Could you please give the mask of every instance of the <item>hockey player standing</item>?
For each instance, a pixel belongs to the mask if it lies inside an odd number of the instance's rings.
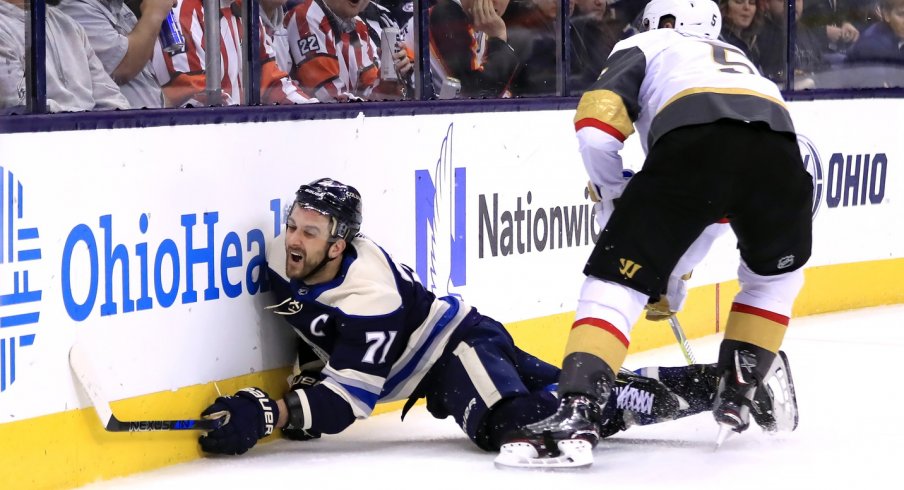
[[[518,349],[502,325],[452,296],[438,297],[426,289],[408,267],[395,261],[380,246],[358,232],[362,222],[360,194],[354,188],[330,179],[321,179],[299,189],[286,220],[285,244],[270,247],[269,274],[276,303],[270,310],[288,322],[301,340],[298,362],[289,388],[282,399],[274,399],[258,388],[245,388],[232,396],[220,397],[201,414],[208,417],[230,416],[224,426],[199,438],[204,452],[242,454],[279,427],[287,438],[301,441],[343,431],[356,420],[368,417],[378,402],[408,399],[408,407],[419,398],[426,397],[428,411],[438,418],[452,417],[474,443],[486,450],[497,450],[504,434],[554,414],[559,403],[551,390],[560,370]],[[678,368],[650,368],[650,378],[624,371],[612,385],[620,402],[608,405],[606,417],[609,422],[599,429],[604,437],[635,424],[656,423],[708,410],[716,389],[715,365],[697,365]],[[763,408],[757,421],[764,426],[784,425],[796,415],[796,406],[773,406],[770,392],[756,400]]]
[[[812,183],[802,164],[791,119],[776,85],[761,75],[739,49],[718,40],[722,16],[712,0],[653,0],[646,6],[642,22],[646,31],[616,44],[596,83],[582,96],[574,122],[584,163],[603,208],[615,207],[583,271],[587,276],[581,292],[559,379],[560,406],[553,416],[508,435],[497,463],[533,467],[547,459],[577,454],[586,457],[598,441],[612,385],[628,351],[631,328],[648,302],[658,298],[679,258],[706,227],[727,216],[736,235],[741,261],[738,272],[741,289],[732,304],[716,367],[720,381],[712,409],[720,428],[719,445],[731,431],[746,431],[752,406],[774,365],[783,362],[777,354],[784,337],[795,298],[803,284],[802,268],[811,254],[811,223]],[[626,185],[619,149],[636,128],[647,156],[642,169]]]

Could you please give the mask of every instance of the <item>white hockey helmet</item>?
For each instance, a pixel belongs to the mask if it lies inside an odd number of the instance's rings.
[[[643,13],[642,22],[644,31],[658,29],[660,28],[660,23],[670,17],[674,18],[674,29],[679,32],[685,33],[708,39],[717,39],[720,34],[722,21],[720,9],[714,0],[651,0],[647,5]]]

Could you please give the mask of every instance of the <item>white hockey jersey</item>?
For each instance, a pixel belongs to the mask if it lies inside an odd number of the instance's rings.
[[[626,182],[622,175],[623,165],[618,153],[627,137],[637,130],[645,153],[666,133],[679,127],[713,122],[720,119],[764,122],[776,131],[794,133],[794,127],[777,85],[760,75],[757,69],[738,48],[720,41],[705,39],[678,32],[673,29],[658,29],[636,35],[620,42],[614,47],[597,81],[581,98],[574,121],[584,162],[591,179],[603,199],[613,199],[619,196]]]

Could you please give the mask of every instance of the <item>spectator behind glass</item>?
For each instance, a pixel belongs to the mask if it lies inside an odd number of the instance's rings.
[[[723,21],[720,39],[741,49],[748,58],[752,59],[756,58],[755,43],[762,21],[762,17],[757,15],[757,0],[720,0],[719,3]]]
[[[397,99],[402,96],[402,85],[394,81],[383,82],[380,77],[380,49],[371,37],[368,24],[358,15],[369,5],[369,0],[304,0],[287,14],[286,26],[289,32],[289,45],[293,63],[292,76],[307,91],[323,102],[339,102],[369,100]],[[396,73],[403,78],[409,76],[414,67],[404,49],[397,43],[392,56]]]
[[[112,80],[95,54],[84,30],[78,23],[55,7],[60,0],[47,0],[45,23],[46,35],[46,86],[47,108],[50,112],[78,111],[131,108],[129,103]],[[26,104],[25,73],[27,51],[25,37],[27,17],[24,0],[0,0],[0,107],[4,113],[23,112]]]
[[[876,23],[865,29],[860,37],[847,54],[847,63],[863,63],[904,64],[904,0],[879,0],[879,10],[881,21]]]
[[[559,0],[524,0],[517,9],[509,8],[504,16],[508,37],[508,42],[519,59],[519,68],[511,85],[511,91],[514,96],[557,95],[557,54],[559,44],[556,27]]]
[[[626,34],[624,30],[627,25],[625,21],[617,17],[614,10],[610,9],[607,0],[576,0],[571,4],[575,6],[572,14],[570,35],[572,49],[571,58],[570,95],[578,95],[584,92],[599,76],[603,65],[615,44]]]
[[[210,105],[206,88],[204,32],[204,19],[203,0],[178,0],[177,13],[185,40],[185,51],[172,55],[156,48],[154,63],[155,72],[162,85],[168,105],[178,107],[186,105]],[[240,4],[232,0],[220,0],[220,45],[222,77],[219,86],[221,90],[219,105],[233,105],[245,103],[244,97],[242,37],[243,29]],[[259,57],[261,77],[260,98],[262,104],[297,104],[313,102],[279,68],[276,62],[271,40],[261,23],[259,34]]]
[[[799,16],[800,22],[814,30],[819,36],[827,50],[834,52],[843,53],[858,39],[860,34],[859,30],[864,26],[862,17],[863,5],[868,4],[875,5],[874,0],[807,0],[807,5]],[[855,20],[861,25],[854,25]]]
[[[518,59],[514,51],[507,41],[507,29],[502,18],[508,8],[509,0],[440,0],[428,10],[429,19],[428,23],[431,73],[435,97],[444,98],[471,97],[507,97],[511,95],[509,85],[518,67]],[[408,46],[414,46],[412,17],[405,29],[407,34],[405,41]]]
[[[608,9],[608,0],[573,0],[570,2],[571,8],[571,13],[572,17],[589,16],[595,16],[602,19]]]
[[[613,16],[625,24],[625,31],[622,37],[625,38],[643,31],[641,24],[642,20],[642,14],[650,0],[613,0],[609,5],[609,11],[611,11]]]
[[[394,39],[396,44],[393,50],[393,54],[400,62],[405,63],[405,68],[396,71],[399,78],[400,94],[404,98],[408,98],[414,95],[414,80],[413,73],[415,53],[412,47],[403,42],[403,24],[398,23],[392,11],[372,0],[358,16],[368,25],[369,35],[382,53],[382,34],[384,30],[390,29],[397,33]],[[401,57],[400,51],[404,51],[407,59],[407,64]],[[388,94],[384,94],[384,98],[389,98]],[[386,82],[387,90],[390,84]]]
[[[286,73],[290,73],[292,65],[288,37],[288,31],[285,27],[285,6],[288,0],[259,0],[261,23],[266,33],[271,39],[276,63],[280,70]]]
[[[762,29],[756,41],[756,50],[760,58],[753,61],[758,63],[766,77],[783,87],[786,80],[786,63],[787,29],[786,14],[788,6],[786,0],[763,0],[764,4]],[[823,57],[822,45],[819,33],[798,22],[796,30],[796,41],[792,63],[794,71],[794,90],[803,90],[815,87],[814,74],[823,70],[828,66]],[[804,0],[795,0],[795,20],[799,20],[804,4]]]
[[[140,2],[141,20],[137,19],[134,13],[120,0],[62,0],[59,8],[83,27],[94,50],[107,72],[120,87],[121,92],[129,101],[132,108],[159,108],[164,106],[163,93],[152,68],[151,61],[161,28],[162,22],[176,4],[176,0],[144,0]]]
[[[401,26],[405,26],[411,18],[415,10],[415,2],[412,0],[372,0],[371,4],[378,4],[389,11],[392,18],[396,25]],[[431,5],[436,2],[428,1]]]

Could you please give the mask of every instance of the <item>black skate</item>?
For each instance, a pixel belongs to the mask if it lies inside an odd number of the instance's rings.
[[[507,435],[500,449],[500,455],[494,460],[497,466],[510,467],[553,468],[572,468],[589,466],[593,462],[592,449],[600,439],[600,427],[602,423],[602,406],[586,395],[571,394],[564,397],[556,413],[545,419],[526,426]]]
[[[713,407],[713,416],[721,428],[717,440],[717,449],[733,431],[739,433],[749,428],[749,420],[751,416],[763,430],[769,433],[794,430],[798,423],[798,412],[796,396],[787,355],[781,351],[773,356],[765,351],[755,353],[753,349],[737,349],[732,354],[732,365],[725,370],[720,378]],[[765,362],[769,362],[769,368],[765,370]]]
[[[731,431],[741,433],[749,427],[750,410],[757,387],[757,380],[754,374],[760,361],[757,355],[749,350],[738,349],[733,352],[732,365],[722,373],[716,393],[713,409],[713,415],[720,428],[716,443],[717,449],[727,438]]]
[[[794,385],[787,356],[783,351],[779,351],[761,387],[756,391],[751,408],[751,415],[759,426],[768,433],[774,433],[780,431],[794,431],[798,424],[798,409]]]
[[[609,416],[609,422],[602,427],[601,437],[606,437],[635,425],[646,425],[668,421],[682,417],[689,407],[688,402],[659,379],[630,371],[623,368],[620,372],[616,380],[613,396],[609,401],[609,408],[615,408],[614,415]],[[711,406],[711,400],[707,408]]]
[[[648,367],[638,370],[638,375],[658,380],[676,397],[679,405],[673,418],[679,418],[703,412],[712,410],[719,381],[716,364],[695,364],[681,367]]]

